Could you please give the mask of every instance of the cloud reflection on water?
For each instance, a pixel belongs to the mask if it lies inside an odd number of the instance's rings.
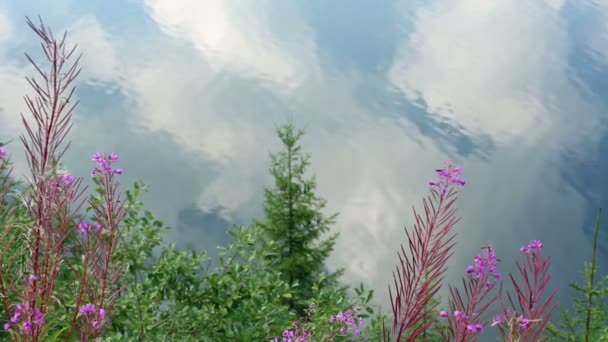
[[[580,90],[581,79],[570,59],[574,46],[562,12],[567,2],[554,0],[529,5],[511,1],[379,2],[378,6],[401,9],[392,20],[408,21],[409,28],[387,26],[397,38],[381,57],[387,68],[363,63],[336,65],[357,49],[341,41],[343,48],[327,53],[332,41],[319,43],[323,35],[315,20],[286,5],[281,20],[290,27],[278,34],[271,2],[240,2],[238,7],[224,1],[147,0],[141,14],[119,27],[98,13],[61,18],[84,53],[82,82],[84,97],[72,137],[78,142],[67,162],[85,175],[88,165],[80,167],[91,150],[105,148],[122,152],[127,183],[142,177],[152,185],[146,204],[168,224],[177,227],[189,213],[200,220],[207,212],[216,215],[214,222],[245,222],[261,213],[262,185],[270,185],[268,152],[278,147],[273,128],[290,117],[307,132],[302,145],[312,156],[312,171],[317,174],[320,193],[328,199],[328,212],[341,212],[336,228],[341,234],[331,265],[347,267],[347,281],[372,283],[385,307],[386,291],[396,260],[396,250],[404,240],[403,226],[412,227],[411,205],[419,207],[426,180],[444,160],[451,159],[464,166],[468,185],[462,190],[460,242],[449,276],[459,276],[480,243],[496,240],[506,267],[528,239],[541,238],[565,275],[559,279],[571,278],[587,255],[588,240],[579,232],[588,202],[561,179],[559,156],[568,147],[583,160],[605,129],[601,115],[606,109],[596,95],[591,102]],[[21,127],[17,113],[24,109],[21,95],[28,90],[23,77],[33,70],[8,54],[0,54],[0,134],[16,139]],[[606,27],[598,20],[585,44],[594,54],[596,63],[606,63]],[[15,28],[24,23],[0,18],[0,39],[21,46],[10,38]],[[466,153],[460,148],[445,150],[445,143],[464,141],[480,153]],[[175,233],[170,238],[194,241],[191,227],[185,237]],[[111,98],[109,107],[96,106],[96,100]],[[215,243],[200,236],[200,245],[209,248]],[[606,18],[608,9],[598,5],[595,11]],[[365,30],[365,22],[352,29]],[[11,12],[5,18],[20,17]]]

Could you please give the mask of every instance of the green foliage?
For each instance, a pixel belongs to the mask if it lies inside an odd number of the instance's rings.
[[[296,132],[291,123],[278,128],[277,133],[283,145],[283,150],[275,154],[271,154],[271,174],[274,178],[274,187],[265,191],[264,211],[266,219],[257,223],[262,229],[266,238],[276,243],[277,253],[273,258],[274,268],[283,275],[283,279],[291,286],[297,285],[296,292],[293,298],[287,301],[289,308],[301,314],[307,306],[306,301],[314,296],[313,285],[319,281],[318,275],[323,271],[324,262],[331,252],[337,238],[335,234],[320,242],[321,235],[328,232],[331,224],[335,223],[336,215],[325,216],[322,212],[327,202],[315,193],[316,182],[314,177],[306,178],[306,168],[310,165],[309,156],[302,153],[298,143],[304,132]],[[321,286],[336,286],[338,277],[343,273],[341,269],[324,277],[324,282]]]
[[[387,319],[386,315],[381,315],[374,310],[374,306],[371,303],[374,291],[365,289],[362,282],[359,287],[354,287],[355,296],[352,298],[348,295],[346,286],[339,288],[323,288],[316,284],[313,288],[316,295],[311,301],[311,304],[315,305],[315,316],[318,320],[313,320],[309,326],[314,328],[317,332],[329,332],[335,330],[335,324],[328,323],[328,318],[333,315],[334,316],[339,312],[343,312],[348,309],[352,309],[357,313],[356,316],[364,319],[367,324],[367,328],[358,336],[352,335],[352,328],[350,333],[344,336],[339,336],[334,339],[336,341],[378,341],[381,339],[382,327],[382,318]],[[316,336],[315,341],[320,341],[322,336]],[[320,279],[322,282],[323,278],[321,275]]]
[[[282,304],[284,300],[292,296],[293,290],[286,282],[282,281],[279,273],[269,272],[268,255],[266,250],[257,248],[261,244],[259,228],[255,227],[242,227],[236,226],[229,232],[235,242],[230,244],[227,248],[221,248],[220,264],[217,270],[206,275],[206,283],[205,290],[201,298],[207,311],[208,321],[204,322],[205,326],[204,330],[212,340],[218,340],[222,338],[236,338],[246,340],[269,340],[279,330],[294,318],[293,314]]]
[[[16,275],[23,274],[26,269],[28,258],[27,240],[23,239],[25,228],[31,221],[30,215],[18,196],[18,188],[21,183],[16,180],[11,174],[12,168],[12,164],[9,159],[0,160],[0,267],[4,274]],[[4,323],[3,319],[9,315],[7,311],[8,307],[19,299],[19,291],[22,284],[14,277],[2,277],[0,280],[0,288],[4,290],[0,292],[0,316],[2,319],[0,326]],[[0,332],[0,338],[4,338],[9,334],[2,329]],[[0,147],[5,146],[5,143],[0,143]],[[2,293],[6,293],[6,297],[2,297]]]
[[[292,298],[317,304],[316,321],[310,323],[321,332],[330,328],[326,318],[346,309],[350,299],[347,293],[348,287],[326,286],[332,283],[327,273],[317,271],[311,290],[312,295],[305,299],[298,296],[297,281],[290,287],[281,273],[275,271],[276,258],[281,249],[271,240],[264,238],[262,226],[254,224],[249,227],[234,226],[229,233],[235,241],[220,251],[221,256],[218,268],[202,276],[202,266],[205,259],[205,253],[177,251],[174,244],[161,246],[168,227],[143,208],[140,198],[147,186],[137,181],[131,190],[126,191],[126,204],[127,214],[123,222],[121,239],[114,254],[115,263],[124,266],[124,275],[119,284],[119,299],[108,312],[110,318],[103,330],[104,341],[144,341],[153,340],[214,341],[230,338],[240,340],[268,340],[278,336],[298,318],[296,312],[285,305],[285,301]],[[81,281],[74,276],[74,271],[79,269],[79,257],[78,253],[65,256],[66,266],[61,268],[55,284],[56,296],[48,308],[42,338],[49,341],[64,340],[75,308],[74,290]],[[19,199],[1,206],[1,218],[6,227],[10,221],[14,227],[27,226],[31,218]],[[2,239],[12,258],[27,260],[27,249],[20,238],[11,243]],[[357,303],[368,304],[372,297],[372,291],[365,291],[362,286],[356,290],[358,296]],[[90,195],[90,202],[99,201],[104,194],[101,186],[97,182],[94,193]],[[8,303],[19,302],[17,297],[8,299]],[[21,267],[15,273],[26,274]],[[160,250],[159,256],[154,255],[153,250]],[[9,316],[0,308],[3,317]],[[20,233],[16,227],[11,233]],[[367,311],[373,313],[373,308],[367,307]],[[66,246],[74,246],[68,240]],[[10,332],[1,332],[7,337]],[[21,265],[17,261],[12,267]]]
[[[117,340],[177,340],[216,341],[228,337],[249,340],[261,340],[268,339],[290,322],[293,316],[282,304],[283,299],[291,295],[290,287],[280,280],[277,272],[268,272],[267,253],[259,247],[262,242],[259,229],[255,227],[235,227],[229,232],[235,242],[221,249],[219,267],[215,270],[201,277],[204,253],[176,251],[173,244],[163,247],[158,258],[153,255],[152,250],[160,245],[162,238],[161,232],[168,229],[149,212],[140,215],[142,205],[137,199],[143,187],[137,183],[132,191],[127,192],[128,212],[122,243],[119,249],[122,260],[126,262],[127,275],[123,282],[127,287],[116,304],[112,325],[105,336],[110,341]]]
[[[265,237],[264,224],[254,224],[248,227],[234,226],[229,233],[235,241],[226,247],[220,247],[219,267],[203,276],[200,275],[204,254],[175,251],[174,245],[164,246],[158,258],[153,255],[152,250],[159,247],[162,240],[162,233],[169,230],[148,211],[141,214],[142,204],[138,199],[144,186],[136,182],[132,191],[127,191],[127,212],[121,245],[117,250],[117,256],[125,265],[127,274],[123,282],[126,288],[116,304],[111,325],[105,335],[107,340],[183,340],[214,341],[230,338],[241,340],[267,340],[279,336],[283,330],[291,327],[291,322],[298,318],[297,312],[284,304],[292,299],[305,303],[315,303],[317,308],[312,326],[321,332],[329,328],[328,317],[344,310],[350,299],[347,293],[348,286],[338,287],[330,275],[317,270],[309,279],[313,279],[308,297],[304,298],[297,289],[299,278],[289,285],[280,270],[276,269],[283,245]],[[323,217],[320,213],[308,213],[310,208],[297,207],[297,213],[330,224],[331,220]],[[362,286],[357,290],[358,303],[368,305],[372,298],[372,291],[365,291]],[[316,205],[325,204],[313,196],[308,199]],[[368,306],[366,311],[373,313],[373,309]]]
[[[598,269],[596,258],[599,228],[600,227],[601,207],[598,213],[594,236],[591,263],[585,263],[583,274],[583,280],[584,284],[571,283],[570,287],[582,296],[574,299],[574,311],[577,315],[573,318],[567,310],[563,310],[561,319],[557,325],[549,324],[547,330],[552,340],[575,341],[608,341],[608,274],[597,283],[594,282],[595,274]]]
[[[10,315],[12,305],[21,302],[21,294],[24,288],[25,275],[31,274],[29,261],[30,257],[28,230],[33,221],[29,211],[25,206],[22,197],[23,191],[29,190],[32,186],[27,186],[12,176],[12,162],[8,158],[0,160],[0,268],[4,276],[0,278],[0,327],[4,324]],[[59,304],[61,300],[55,296],[55,301],[50,303],[52,308],[59,308],[59,310],[52,310],[46,317],[47,323],[42,332],[42,337],[47,338],[50,334],[60,330],[52,323],[60,321],[64,330],[69,327],[67,317]],[[14,332],[0,329],[0,339],[4,340],[10,336],[17,336]],[[6,145],[0,142],[0,147]]]
[[[133,189],[127,192],[127,213],[124,224],[122,240],[117,250],[117,259],[124,264],[126,273],[121,282],[124,292],[117,301],[107,337],[114,338],[140,340],[187,336],[190,321],[181,318],[191,316],[191,308],[175,306],[174,302],[187,301],[200,283],[200,277],[196,274],[205,255],[202,254],[175,251],[174,245],[164,246],[158,257],[153,255],[153,250],[158,247],[163,240],[163,235],[168,229],[148,211],[142,212],[142,204],[138,199],[145,186],[141,183],[135,183]]]
[[[32,225],[33,221],[31,214],[24,204],[23,194],[33,188],[12,176],[12,162],[7,158],[0,162],[0,268],[5,276],[0,278],[0,327],[4,324],[11,313],[10,307],[22,301],[21,293],[24,289],[25,275],[31,274],[30,253],[30,241],[28,229]],[[52,341],[56,340],[70,328],[69,319],[65,304],[65,297],[70,295],[69,288],[74,287],[75,279],[68,277],[71,273],[68,267],[62,267],[58,276],[55,294],[48,307],[48,312],[45,318],[46,323],[43,327],[40,337],[44,340]],[[0,340],[4,340],[11,336],[15,340],[18,335],[13,331],[7,331],[0,329]],[[1,294],[6,293],[6,298]],[[6,146],[1,142],[0,146]]]

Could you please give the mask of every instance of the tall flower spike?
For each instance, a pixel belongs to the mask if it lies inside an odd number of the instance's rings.
[[[453,226],[460,220],[455,216],[456,210],[453,206],[457,192],[453,189],[454,184],[462,186],[466,183],[461,178],[462,168],[453,165],[448,163],[447,168],[435,170],[439,180],[429,182],[431,195],[423,199],[424,215],[419,215],[414,208],[414,215],[416,222],[412,233],[405,230],[409,252],[402,246],[398,255],[400,264],[393,275],[395,292],[389,286],[389,294],[391,301],[393,313],[393,322],[392,331],[395,340],[413,341],[431,326],[436,318],[432,313],[437,304],[430,302],[441,288],[441,284],[446,268],[446,262],[453,252],[455,235],[452,231]],[[384,340],[391,339],[383,326]]]
[[[95,162],[98,165],[92,171],[92,175],[102,174],[103,175],[119,174],[119,175],[123,173],[122,169],[112,169],[112,163],[118,161],[118,155],[113,152],[109,155],[105,153],[95,152],[92,157],[91,160]]]
[[[482,252],[473,257],[474,263],[466,268],[467,277],[463,281],[466,297],[461,295],[460,291],[456,288],[450,286],[450,305],[453,312],[453,318],[448,318],[448,332],[450,336],[444,336],[447,340],[462,341],[476,340],[485,325],[487,325],[488,317],[487,310],[493,303],[499,299],[499,293],[497,290],[492,296],[492,291],[496,288],[495,283],[491,280],[501,280],[500,274],[496,272],[497,268],[497,259],[493,245],[492,244],[482,248]]]
[[[74,82],[80,72],[79,65],[80,56],[75,56],[76,46],[69,47],[67,43],[67,32],[58,38],[40,21],[39,26],[26,17],[27,24],[39,38],[44,57],[42,63],[38,63],[27,53],[26,58],[33,65],[34,76],[25,77],[34,94],[24,96],[27,113],[19,113],[25,129],[19,137],[25,149],[25,158],[30,172],[29,187],[19,195],[29,215],[25,231],[29,252],[27,263],[30,271],[38,276],[38,280],[32,283],[31,295],[23,296],[34,319],[23,324],[22,328],[30,331],[25,339],[29,341],[40,341],[42,314],[46,312],[50,302],[56,297],[55,291],[56,279],[66,259],[66,250],[75,217],[83,204],[80,182],[76,179],[68,187],[56,175],[63,155],[69,146],[68,135],[72,125],[71,119],[78,102],[73,96],[75,92]],[[7,268],[1,267],[0,276],[6,278],[14,275],[6,274]],[[4,311],[9,312],[4,304]]]
[[[455,184],[457,185],[464,186],[466,182],[462,178],[462,168],[458,166],[455,166],[448,162],[446,168],[438,169],[435,170],[436,174],[440,179],[437,181],[429,181],[428,184],[435,187],[439,188],[441,193],[445,193],[448,187]]]
[[[551,264],[551,257],[541,257],[541,252],[543,244],[540,240],[533,240],[519,250],[525,255],[525,262],[517,261],[516,264],[519,275],[517,280],[513,274],[509,274],[511,282],[515,291],[515,301],[511,293],[507,292],[507,296],[510,306],[508,307],[501,301],[502,312],[505,317],[510,317],[515,316],[517,312],[520,316],[509,321],[511,325],[517,325],[522,342],[536,341],[541,337],[544,330],[550,319],[551,315],[557,304],[554,300],[557,290],[553,290],[545,297],[544,292],[550,281],[551,277],[549,273],[549,268]],[[499,327],[502,334],[508,336],[512,333],[514,327],[507,327],[503,325]]]

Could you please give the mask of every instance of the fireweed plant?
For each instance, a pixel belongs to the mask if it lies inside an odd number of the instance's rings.
[[[469,265],[466,269],[467,277],[463,280],[463,284],[467,299],[465,303],[459,290],[449,285],[450,293],[449,301],[452,313],[450,314],[442,310],[439,315],[448,320],[448,333],[443,337],[447,340],[462,341],[475,340],[483,329],[484,325],[487,320],[487,310],[498,298],[498,292],[494,291],[496,288],[496,281],[501,279],[501,275],[497,271],[497,258],[495,253],[494,246],[490,244],[489,246],[482,248],[482,252],[473,257],[474,265]]]
[[[123,172],[112,165],[119,159],[116,154],[95,153],[92,158],[96,165],[92,173],[104,196],[89,199],[90,220],[86,222],[78,213],[84,202],[81,198],[84,190],[81,186],[82,179],[60,169],[61,159],[70,144],[63,144],[71,127],[71,116],[79,101],[71,101],[76,87],[71,85],[80,72],[78,65],[80,55],[73,60],[76,47],[68,48],[65,41],[66,33],[59,41],[42,22],[38,26],[27,18],[27,24],[41,40],[42,49],[46,58],[46,67],[26,55],[38,74],[38,78],[26,78],[35,93],[34,97],[24,96],[30,115],[20,114],[27,133],[20,137],[26,152],[26,159],[31,173],[27,188],[17,195],[26,211],[22,222],[10,219],[14,207],[5,209],[3,204],[0,251],[0,301],[7,319],[3,327],[16,340],[37,341],[63,337],[68,341],[74,334],[82,341],[99,336],[111,312],[112,305],[116,299],[116,285],[122,273],[122,267],[113,263],[113,255],[120,233],[118,226],[126,213],[121,203],[116,176]],[[7,203],[11,169],[7,163],[7,149],[0,150],[0,165],[3,176],[0,204]],[[70,287],[56,290],[58,279],[69,280]],[[61,326],[50,338],[49,333],[55,324]],[[28,252],[20,254],[18,248]]]
[[[331,332],[326,332],[322,337],[317,336],[315,340],[324,342],[328,341],[332,341],[338,336],[347,336],[347,334],[352,334],[356,336],[361,334],[360,326],[363,324],[363,318],[359,317],[355,317],[353,309],[348,309],[335,315],[331,315],[328,321],[332,326]],[[303,323],[293,322],[293,329],[286,329],[283,331],[281,339],[275,338],[271,339],[270,342],[303,342],[313,338],[315,332],[315,328],[306,328],[314,311],[314,306],[310,305],[306,311],[307,315]]]
[[[95,165],[91,172],[97,193],[83,201],[82,178],[76,177],[61,169],[61,158],[69,146],[65,141],[71,126],[71,116],[79,101],[71,101],[75,90],[72,84],[80,72],[78,56],[71,65],[76,47],[69,49],[65,45],[66,34],[58,41],[44,24],[35,25],[27,18],[27,23],[41,40],[46,66],[36,63],[26,54],[40,77],[27,79],[36,96],[24,98],[30,115],[20,114],[27,133],[20,137],[25,149],[30,175],[27,186],[13,196],[8,192],[17,184],[11,176],[12,171],[7,148],[0,143],[0,312],[4,317],[1,334],[17,341],[94,340],[117,331],[111,331],[113,313],[120,311],[124,320],[129,320],[127,307],[114,308],[118,299],[129,299],[129,295],[120,297],[123,287],[124,265],[116,252],[121,240],[123,219],[129,220],[133,208],[127,208],[120,198],[118,178],[123,171],[114,167],[119,159],[117,154],[95,152],[91,158]],[[555,290],[545,296],[545,291],[550,281],[549,270],[551,259],[541,255],[542,243],[535,239],[520,249],[525,260],[516,262],[518,274],[508,274],[514,293],[507,292],[507,301],[503,301],[502,280],[494,245],[484,246],[464,272],[462,291],[455,287],[449,286],[448,310],[438,310],[440,302],[437,298],[449,258],[453,253],[456,235],[453,228],[459,220],[454,207],[457,192],[454,187],[465,185],[460,167],[449,164],[436,170],[437,180],[430,181],[430,194],[423,201],[424,214],[419,215],[414,208],[415,225],[411,233],[406,228],[407,249],[402,246],[398,254],[399,264],[393,277],[395,289],[389,288],[393,317],[392,327],[381,326],[384,340],[406,341],[427,340],[430,329],[438,329],[443,341],[475,341],[488,326],[497,328],[505,341],[540,341],[555,306]],[[343,305],[339,310],[309,307],[303,322],[295,322],[279,336],[270,341],[278,342],[350,340],[361,339],[363,318],[358,305]],[[137,321],[155,322],[153,327],[139,327],[136,340],[150,340],[151,330],[171,331],[183,323],[182,331],[194,336],[205,332],[202,323],[220,314],[230,317],[228,307],[221,299],[213,303],[213,315],[207,315],[209,308],[198,302],[190,306],[175,319],[170,314],[160,314],[160,322],[155,321],[159,311],[144,312],[140,306]],[[179,310],[199,296],[200,277],[190,274],[200,260],[198,256],[181,262],[178,282],[170,275],[165,276],[153,266],[152,277],[143,281],[167,281],[167,287],[144,282],[143,292],[155,293],[149,305],[156,306],[172,291],[182,300],[174,309]],[[608,333],[601,325],[606,319],[605,311],[593,309],[593,297],[604,300],[608,291],[594,286],[595,255],[599,215],[587,288],[583,289],[588,298],[578,311],[584,313],[584,340],[607,340]],[[254,295],[237,294],[234,280],[225,285],[223,273],[212,279],[218,284],[213,290],[229,288],[236,292],[230,300],[237,303],[247,298],[256,299],[263,297],[259,284],[250,286]],[[277,312],[284,318],[294,313],[263,304],[254,309],[270,314]],[[243,337],[243,322],[222,322],[234,326],[230,331],[232,338]],[[150,231],[152,238],[134,241],[144,246],[159,243],[158,230]],[[239,264],[229,262],[234,279],[243,279]],[[552,333],[568,340],[577,340],[573,332],[561,333],[552,327]],[[269,288],[276,294],[278,280],[267,274]],[[160,269],[175,272],[161,256]],[[290,289],[280,283],[282,296],[290,296]],[[324,295],[316,287],[314,292],[321,303]],[[252,235],[245,245],[254,246],[256,240]],[[147,213],[146,217],[155,227],[158,223]],[[151,248],[143,248],[140,253],[151,253]],[[371,293],[362,301],[365,305],[371,298]],[[86,204],[85,216],[78,212]],[[364,298],[362,286],[356,293]],[[575,321],[568,325],[568,329],[581,322]],[[495,312],[492,306],[497,303],[501,306]],[[121,333],[117,340],[127,338]],[[179,255],[169,251],[164,255]],[[314,314],[321,318],[313,322]],[[127,202],[132,202],[127,191]]]
[[[447,260],[452,253],[455,235],[451,230],[458,221],[453,207],[456,193],[454,186],[464,186],[465,182],[462,178],[462,168],[448,163],[446,168],[435,170],[439,179],[429,182],[431,194],[423,203],[425,214],[424,218],[414,211],[416,221],[413,234],[406,232],[409,250],[409,256],[403,247],[399,256],[400,265],[394,278],[396,295],[389,289],[393,310],[393,320],[392,331],[395,341],[414,341],[437,323],[435,318],[437,303],[430,302],[440,289]],[[517,267],[522,278],[519,282],[511,273],[510,278],[515,289],[519,308],[508,293],[509,309],[500,300],[502,311],[491,324],[500,329],[505,341],[539,341],[555,305],[554,301],[555,290],[542,302],[543,293],[550,279],[548,273],[550,258],[541,258],[542,242],[535,240],[520,249],[526,256],[526,263],[517,262]],[[497,259],[494,247],[491,243],[473,258],[474,264],[467,267],[463,284],[465,296],[455,287],[450,286],[449,304],[451,312],[441,310],[438,315],[447,321],[447,326],[439,332],[445,341],[475,341],[488,324],[491,306],[502,298],[502,276],[497,270]],[[383,328],[384,341],[391,340],[390,333]]]
[[[315,341],[320,341],[324,342],[328,341],[332,341],[338,336],[346,336],[350,334],[357,336],[361,334],[360,326],[363,326],[363,317],[355,317],[355,311],[350,308],[344,311],[340,311],[337,315],[331,315],[328,320],[331,325],[331,331],[323,333],[323,336],[315,335],[315,328],[307,328],[309,318],[311,318],[314,312],[314,305],[311,304],[306,311],[307,315],[303,323],[295,322],[292,323],[294,329],[287,329],[283,330],[281,341],[276,337],[270,340],[270,342],[304,342],[315,337]]]
[[[446,167],[435,170],[439,180],[429,181],[431,195],[423,201],[425,213],[424,218],[414,210],[415,222],[413,235],[405,230],[410,254],[402,247],[399,257],[400,264],[394,277],[396,295],[388,288],[393,310],[393,322],[392,331],[395,341],[414,341],[422,336],[437,323],[436,311],[439,301],[433,301],[441,287],[445,266],[455,244],[452,228],[459,220],[455,215],[456,211],[453,207],[456,193],[453,186],[464,186],[465,182],[462,178],[462,168],[448,163]],[[447,320],[447,326],[439,332],[444,341],[476,341],[485,327],[489,325],[490,308],[502,297],[502,276],[497,270],[497,258],[494,247],[491,243],[473,258],[474,264],[467,267],[463,284],[465,296],[455,287],[449,287],[451,313],[441,309],[438,316]],[[534,240],[519,250],[527,256],[526,263],[516,262],[523,280],[519,281],[510,273],[510,278],[515,289],[519,306],[515,306],[510,293],[508,297],[511,307],[507,308],[501,300],[502,313],[496,316],[493,326],[497,326],[506,341],[539,341],[555,305],[553,301],[555,290],[541,303],[543,292],[550,279],[548,273],[550,258],[541,258],[542,241]],[[283,342],[304,341],[314,336],[314,331],[307,331],[301,327],[307,325],[305,320],[303,324],[294,323],[295,329],[283,331]],[[384,341],[393,340],[390,333],[383,327]]]
[[[449,164],[444,168],[435,170],[439,179],[430,181],[431,195],[424,203],[426,221],[414,211],[416,222],[413,236],[406,230],[410,255],[406,253],[403,247],[399,256],[400,265],[395,276],[396,295],[389,289],[394,314],[393,331],[396,341],[413,341],[420,337],[436,323],[436,311],[437,301],[432,301],[439,290],[446,263],[454,244],[455,234],[450,231],[458,220],[452,207],[455,200],[455,185],[464,186],[465,182],[462,178],[462,168]],[[494,246],[490,244],[473,258],[474,264],[467,267],[463,283],[466,300],[458,289],[450,286],[450,300],[451,313],[441,309],[439,316],[447,320],[446,329],[440,332],[444,341],[462,341],[477,340],[489,320],[489,308],[502,297],[502,276],[497,271],[497,259]],[[528,256],[527,264],[517,263],[524,284],[518,282],[511,273],[510,277],[517,294],[521,315],[516,316],[517,309],[510,295],[508,297],[512,307],[507,309],[501,300],[502,314],[497,315],[493,325],[498,326],[506,341],[535,341],[539,339],[555,305],[552,301],[555,291],[542,303],[538,303],[550,278],[548,274],[550,259],[540,257],[541,241],[535,240],[519,250]],[[314,331],[304,329],[306,321],[294,324],[295,329],[283,331],[283,342],[304,341],[314,336]],[[391,340],[390,333],[384,331],[384,341]],[[510,318],[506,323],[504,317]]]
[[[425,213],[424,218],[413,209],[414,216],[416,221],[413,233],[405,231],[408,242],[409,255],[403,246],[398,254],[400,264],[394,277],[395,293],[389,288],[389,295],[391,302],[393,314],[392,332],[395,341],[399,341],[405,336],[405,341],[413,341],[433,325],[435,317],[431,317],[438,303],[432,301],[440,289],[448,258],[452,255],[452,250],[455,244],[455,235],[452,231],[453,226],[460,220],[455,216],[456,210],[453,206],[456,194],[454,185],[464,186],[465,182],[461,177],[462,168],[448,164],[446,168],[435,170],[439,180],[429,181],[431,195],[422,201]],[[386,330],[383,325],[383,336],[385,341],[390,340],[391,333]]]
[[[526,257],[525,263],[521,261],[515,262],[521,279],[517,280],[511,272],[509,276],[517,297],[517,307],[510,293],[506,292],[510,306],[506,306],[502,299],[502,276],[497,271],[497,259],[493,244],[483,248],[481,253],[474,257],[474,264],[466,267],[467,279],[462,279],[468,301],[465,304],[458,289],[450,287],[450,304],[452,312],[441,311],[440,316],[448,320],[448,332],[443,334],[445,340],[465,341],[477,340],[479,334],[488,324],[488,309],[496,300],[500,302],[501,311],[495,317],[491,325],[498,328],[505,341],[542,341],[542,334],[556,305],[553,300],[557,290],[553,291],[542,301],[544,291],[551,278],[548,272],[550,261],[549,257],[541,258],[542,241],[534,240],[519,249]]]
[[[543,293],[551,278],[549,274],[549,267],[551,263],[551,258],[547,256],[543,258],[541,252],[543,244],[538,240],[533,240],[519,249],[525,256],[525,260],[515,262],[520,278],[519,282],[512,273],[509,277],[515,291],[516,301],[514,301],[511,294],[507,293],[509,308],[505,305],[501,297],[501,313],[496,316],[493,325],[497,325],[503,337],[508,341],[540,341],[544,339],[543,333],[557,304],[553,300],[558,290],[554,290],[542,301]]]

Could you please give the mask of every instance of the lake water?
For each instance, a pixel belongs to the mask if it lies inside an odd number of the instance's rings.
[[[560,288],[560,301],[568,298],[567,283],[579,275],[588,257],[597,207],[608,207],[608,133],[608,1],[573,0],[333,1],[319,0],[297,1],[154,0],[136,1],[28,1],[0,0],[0,138],[15,140],[9,147],[14,151],[19,174],[25,173],[23,151],[17,139],[22,129],[18,113],[26,110],[22,96],[30,91],[23,76],[34,75],[22,52],[41,57],[38,43],[23,17],[41,15],[57,34],[69,29],[71,42],[77,42],[84,57],[76,96],[81,100],[71,137],[75,143],[64,159],[72,173],[88,175],[91,152],[98,150],[119,152],[126,185],[141,178],[152,186],[145,199],[146,207],[174,228],[169,238],[181,247],[205,248],[215,255],[214,246],[227,243],[226,229],[233,223],[246,223],[261,215],[263,187],[271,185],[268,154],[279,147],[274,128],[290,119],[307,133],[301,144],[312,156],[312,170],[317,176],[320,194],[328,200],[328,211],[341,213],[334,229],[341,234],[328,266],[346,268],[345,281],[355,285],[362,281],[376,289],[378,302],[389,308],[387,287],[397,260],[397,249],[405,240],[403,226],[412,227],[412,204],[419,208],[434,169],[449,160],[463,166],[467,185],[461,190],[458,205],[463,220],[457,226],[459,242],[447,276],[456,282],[480,246],[494,240],[503,274],[513,270],[519,247],[533,239],[542,239],[545,252],[553,256],[553,285]],[[608,246],[605,242],[600,254],[602,275],[608,268]],[[606,242],[606,223],[599,239]]]

